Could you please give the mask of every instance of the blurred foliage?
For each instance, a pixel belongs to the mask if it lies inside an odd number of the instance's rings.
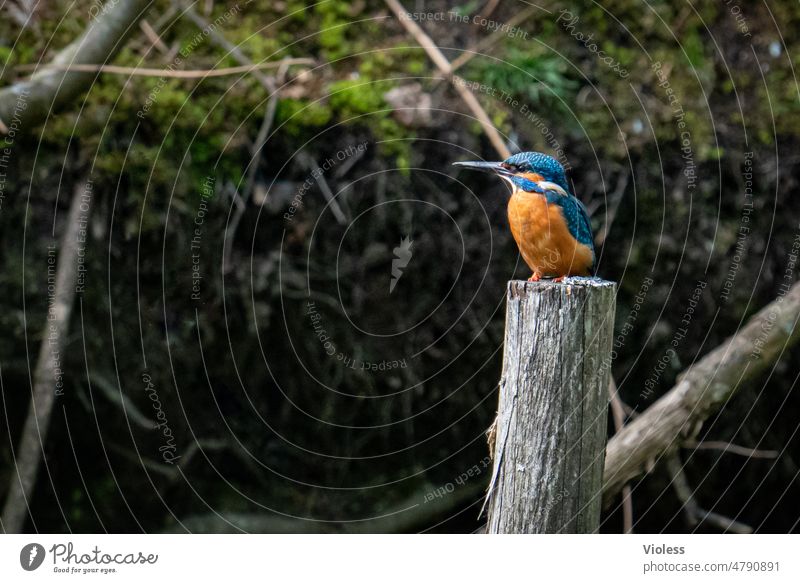
[[[89,173],[96,185],[86,290],[74,315],[66,367],[66,417],[57,413],[48,446],[52,484],[42,482],[34,504],[39,530],[158,531],[212,508],[229,512],[266,512],[333,521],[380,515],[452,480],[485,456],[484,432],[494,414],[503,330],[504,285],[508,278],[527,276],[505,226],[504,188],[480,177],[453,175],[448,163],[457,159],[497,157],[459,99],[379,0],[321,3],[254,0],[218,29],[255,62],[310,56],[316,64],[291,67],[278,95],[273,131],[262,154],[253,162],[253,148],[270,96],[252,75],[188,80],[101,74],[82,99],[15,143],[2,213],[2,370],[4,387],[27,387],[29,360],[37,353],[46,302],[46,245],[52,242],[53,213],[65,216],[72,185]],[[727,6],[617,0],[607,3],[554,3],[519,26],[528,36],[503,37],[458,72],[465,78],[507,92],[536,114],[565,150],[575,190],[589,207],[596,232],[606,224],[611,206],[619,205],[600,254],[600,275],[619,282],[617,325],[619,333],[646,278],[654,278],[634,328],[618,351],[613,370],[625,402],[638,409],[650,405],[641,390],[674,335],[698,279],[709,282],[687,336],[658,383],[659,393],[669,389],[680,371],[716,345],[777,293],[798,224],[798,94],[794,71],[800,64],[800,39],[787,35],[800,24],[798,4],[741,5],[752,37],[745,36]],[[785,452],[776,460],[740,459],[710,451],[695,451],[689,466],[703,504],[770,532],[796,528],[798,398],[791,379],[799,361],[796,350],[781,360],[764,387],[748,387],[708,425],[705,437]],[[83,30],[91,1],[45,3],[24,32],[12,19],[0,19],[1,83],[14,81],[13,66],[46,60]],[[204,69],[238,64],[186,19],[165,16],[170,2],[159,0],[149,16],[168,51],[159,51],[138,31],[113,63],[164,69],[175,64],[176,51],[198,44],[177,68]],[[149,404],[140,382],[145,360],[184,456],[181,476],[159,460],[157,432],[129,421],[113,396],[122,393],[147,416]],[[635,488],[638,531],[685,529],[660,471]],[[476,92],[494,121],[521,149],[551,152],[553,145],[521,108]],[[719,295],[733,265],[742,214],[744,153],[752,151],[757,172],[752,223],[730,297]],[[451,60],[492,33],[477,24],[421,22]],[[675,112],[651,65],[659,60],[685,115],[698,182],[688,191]],[[202,227],[203,301],[190,300],[192,243],[204,185],[210,177],[214,185]],[[338,352],[358,363],[404,360],[412,364],[382,372],[349,369],[320,343],[307,312],[312,300]],[[415,83],[432,102],[428,117],[405,119],[386,98],[389,91]],[[338,224],[300,151],[321,166],[327,158],[337,161],[325,177],[350,225]],[[623,78],[556,21],[562,8],[579,17],[573,31],[594,35],[598,49],[631,72]],[[415,253],[395,291],[387,296],[394,246],[411,233]],[[255,165],[253,194],[233,239],[227,237],[251,163]],[[5,401],[12,436],[18,434],[28,405],[26,390]],[[425,11],[477,15],[483,3],[425,2]],[[475,529],[475,507],[437,528],[464,531]],[[527,5],[504,1],[490,18],[505,23]],[[313,185],[290,221],[283,218],[304,183]],[[365,154],[339,161],[336,154],[367,143]],[[619,531],[619,515],[612,511],[603,529]],[[215,2],[210,22],[229,8]],[[10,469],[11,452],[5,448],[0,459]]]
[[[564,108],[564,104],[572,101],[579,86],[578,80],[568,78],[568,65],[556,55],[544,52],[540,55],[536,55],[529,49],[510,48],[502,60],[503,67],[498,67],[496,61],[482,60],[472,66],[468,78],[477,78],[483,83],[538,109]]]

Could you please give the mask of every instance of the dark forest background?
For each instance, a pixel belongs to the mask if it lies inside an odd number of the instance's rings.
[[[506,281],[529,276],[506,226],[506,187],[490,178],[457,172],[452,161],[499,157],[468,108],[382,1],[305,2],[254,0],[246,4],[198,1],[192,9],[255,64],[303,58],[259,71],[277,87],[273,98],[257,75],[247,73],[197,79],[103,73],[77,98],[34,127],[22,127],[10,145],[0,216],[0,376],[2,387],[0,500],[15,472],[13,452],[29,407],[31,379],[48,322],[48,246],[58,244],[73,198],[90,179],[92,208],[86,227],[84,288],[76,296],[62,362],[64,394],[57,397],[27,529],[49,532],[272,531],[474,531],[488,471],[456,481],[488,455],[484,433],[494,417],[501,364]],[[678,374],[733,333],[796,276],[791,249],[800,231],[798,3],[545,2],[540,10],[522,2],[406,2],[408,11],[464,15],[469,22],[419,20],[450,61],[478,48],[457,74],[494,90],[472,91],[513,151],[562,149],[573,191],[588,207],[597,239],[600,277],[618,282],[616,334],[623,332],[612,366],[622,401],[636,414],[673,386]],[[797,530],[800,396],[795,386],[800,353],[796,348],[783,353],[770,374],[745,387],[703,426],[698,439],[758,449],[755,457],[708,448],[683,451],[686,473],[702,506],[752,526],[759,533]],[[220,69],[241,64],[177,4],[158,0],[113,60],[113,65],[178,70]],[[95,5],[87,1],[0,5],[0,85],[9,86],[82,33]],[[687,524],[667,473],[660,464],[632,485],[636,532],[716,531]],[[390,293],[392,266],[405,236],[411,241],[409,261]],[[621,510],[615,505],[603,517],[602,532],[622,531]],[[516,30],[493,36],[492,24],[516,21]],[[588,47],[592,45],[628,73],[623,76]],[[273,121],[262,149],[258,148],[265,115]],[[155,428],[158,403],[170,432]],[[491,8],[485,25],[473,20]]]

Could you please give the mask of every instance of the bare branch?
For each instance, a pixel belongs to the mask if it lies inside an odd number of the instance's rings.
[[[629,182],[630,174],[623,169],[619,177],[616,188],[610,197],[609,207],[608,207],[606,223],[604,224],[602,229],[595,237],[595,245],[602,246],[606,239],[614,222],[622,199]]]
[[[683,465],[676,452],[667,456],[666,466],[671,478],[671,484],[683,506],[688,526],[693,528],[704,522],[713,525],[725,532],[744,534],[752,533],[752,527],[719,514],[707,511],[700,507],[695,498],[694,492],[683,469]]]
[[[696,450],[707,449],[719,450],[725,453],[730,453],[740,455],[751,458],[762,459],[774,459],[778,457],[780,452],[773,450],[762,450],[745,447],[722,441],[703,441],[699,442],[686,442],[683,447]]]
[[[69,321],[75,296],[79,253],[81,249],[78,239],[80,230],[86,224],[91,207],[91,196],[86,196],[91,190],[91,182],[79,184],[75,190],[62,237],[56,270],[53,295],[49,299],[48,313],[33,380],[31,405],[23,428],[18,447],[12,451],[15,467],[12,471],[7,495],[2,514],[2,523],[6,533],[20,533],[23,528],[36,482],[40,462],[43,456],[49,425],[56,399],[63,389],[61,367],[67,339]]]
[[[143,76],[190,79],[227,76],[244,73],[251,73],[258,70],[298,64],[313,64],[315,60],[307,58],[288,59],[281,61],[245,65],[234,67],[194,70],[181,70],[105,65],[88,64],[78,65],[46,65],[43,70],[54,70],[119,74],[131,76]],[[36,66],[22,66],[17,69],[28,69]]]
[[[127,419],[131,421],[136,425],[143,429],[152,430],[155,425],[154,421],[143,414],[135,404],[132,399],[123,392],[120,384],[114,383],[98,372],[94,372],[90,374],[91,386],[98,389],[100,393],[114,405],[122,409]]]
[[[273,124],[279,96],[279,84],[283,86],[289,65],[313,63],[313,59],[293,59],[287,57],[278,62],[277,80],[260,72],[251,59],[246,56],[239,47],[231,42],[213,27],[188,4],[176,2],[172,6],[183,5],[183,13],[200,29],[208,32],[210,39],[219,47],[227,51],[230,56],[244,67],[252,68],[254,77],[269,94],[263,120],[252,151],[254,158],[251,162],[247,175],[244,189],[240,197],[239,192],[234,192],[234,199],[237,207],[231,219],[225,238],[223,268],[226,272],[232,269],[231,256],[234,238],[255,184],[256,172]]]
[[[332,213],[340,225],[346,225],[348,220],[336,199],[334,194],[324,177],[324,173],[314,159],[302,149],[297,156],[299,160],[312,174],[319,187],[330,206]]]
[[[150,44],[163,54],[169,53],[169,49],[155,30],[149,23],[147,20],[142,19],[139,24],[140,27],[150,42]]]
[[[741,386],[756,378],[776,362],[785,351],[800,339],[800,328],[797,324],[800,313],[800,282],[796,284],[752,317],[744,327],[678,377],[678,384],[614,436],[607,445],[604,478],[604,501],[607,506],[625,484],[645,472],[649,464],[685,443],[693,441],[704,421],[730,399]]]
[[[625,422],[625,415],[624,404],[621,399],[618,392],[616,383],[612,376],[609,382],[609,387],[610,405],[615,429],[615,433],[619,433]],[[626,484],[622,490],[623,531],[627,534],[633,533],[633,513],[632,490],[630,486]]]
[[[227,273],[233,269],[231,258],[235,236],[246,209],[256,183],[256,176],[261,156],[265,147],[271,132],[277,108],[279,93],[276,88],[268,98],[263,120],[251,151],[253,156],[247,172],[244,189],[240,197],[237,191],[233,192],[237,204],[225,236],[226,240],[224,247],[223,268]],[[277,72],[277,83],[283,86],[291,59],[285,58],[282,65]]]
[[[475,57],[481,55],[489,48],[501,40],[508,37],[508,30],[517,26],[526,20],[536,12],[541,11],[540,7],[533,5],[521,11],[508,20],[505,26],[499,29],[472,47],[468,48],[457,58],[452,61],[450,69],[454,72],[460,68]],[[482,15],[486,17],[489,15]]]
[[[229,56],[241,65],[246,66],[253,66],[253,62],[243,53],[239,47],[231,42],[221,33],[205,19],[196,12],[188,2],[183,2],[179,5],[183,6],[183,14],[188,18],[201,30],[207,33],[211,41],[228,52]],[[277,90],[277,86],[274,79],[265,75],[256,69],[252,76],[271,94]]]
[[[0,90],[0,120],[8,127],[13,118],[23,128],[43,121],[53,109],[64,105],[91,85],[93,76],[91,72],[59,70],[59,67],[88,64],[105,64],[121,49],[127,36],[136,29],[135,25],[148,9],[151,0],[120,0],[108,4],[109,8],[94,19],[82,36],[57,54],[50,67],[36,73],[29,79]]]
[[[433,62],[441,72],[448,79],[479,122],[493,146],[502,159],[510,156],[510,152],[500,134],[485,111],[471,91],[467,88],[462,80],[453,74],[453,69],[450,63],[433,41],[415,22],[407,17],[407,12],[397,0],[384,0],[396,16],[399,22],[425,51]]]

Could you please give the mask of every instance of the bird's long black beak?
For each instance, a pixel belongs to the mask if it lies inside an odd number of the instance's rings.
[[[508,176],[513,174],[503,166],[501,162],[470,161],[465,161],[463,162],[456,162],[452,165],[474,170]]]

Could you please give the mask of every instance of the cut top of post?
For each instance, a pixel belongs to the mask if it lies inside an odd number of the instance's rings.
[[[614,289],[616,285],[615,282],[605,280],[595,277],[582,277],[577,276],[565,278],[561,283],[545,279],[538,281],[512,280],[508,282],[508,290],[509,298],[516,298],[540,291],[557,289],[562,290],[569,294],[573,289],[584,290],[588,288]]]

